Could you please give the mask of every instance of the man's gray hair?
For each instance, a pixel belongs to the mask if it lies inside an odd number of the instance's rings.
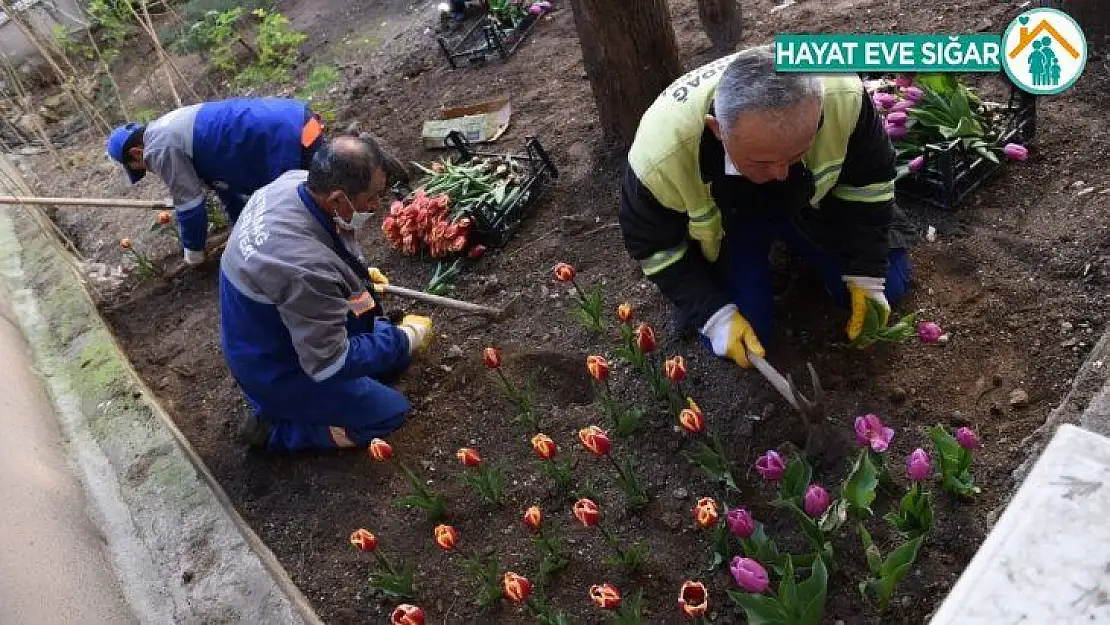
[[[774,54],[770,46],[761,46],[742,51],[726,68],[717,87],[714,100],[714,114],[726,134],[741,114],[759,111],[772,113],[777,124],[790,124],[792,117],[785,115],[780,117],[774,113],[787,111],[807,100],[821,97],[822,90],[820,80],[811,74],[776,72]]]
[[[324,194],[339,190],[345,193],[352,198],[370,189],[372,170],[382,167],[383,159],[380,146],[371,138],[342,135],[326,141],[315,151],[310,166],[307,181],[307,188],[315,193]]]

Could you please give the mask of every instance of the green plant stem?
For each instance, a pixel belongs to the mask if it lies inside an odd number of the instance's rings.
[[[597,526],[599,531],[603,536],[612,549],[613,548],[622,562],[627,561],[626,553],[619,545],[617,540],[605,526],[599,523]]]

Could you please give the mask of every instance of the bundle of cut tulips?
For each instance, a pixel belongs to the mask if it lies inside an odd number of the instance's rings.
[[[425,250],[434,258],[442,258],[466,250],[472,221],[466,217],[451,219],[448,214],[450,200],[447,194],[428,195],[423,188],[416,190],[411,199],[406,202],[396,201],[391,206],[390,213],[383,222],[382,231],[392,245],[408,255],[415,255]]]

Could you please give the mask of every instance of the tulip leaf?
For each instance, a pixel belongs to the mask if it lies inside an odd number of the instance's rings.
[[[942,486],[950,493],[959,497],[970,497],[980,492],[979,488],[974,485],[974,479],[970,469],[972,457],[971,452],[961,447],[953,436],[941,425],[937,425],[929,430],[929,434],[934,443],[939,458],[942,477]]]
[[[876,489],[878,485],[878,476],[877,471],[866,450],[861,450],[843,487],[843,498],[849,503],[851,511],[856,518],[861,518],[872,515],[871,505],[876,496]]]
[[[923,535],[904,543],[887,556],[882,565],[876,590],[881,608],[885,609],[896,590],[899,583],[916,559],[920,546],[924,539]]]
[[[778,590],[778,598],[781,605],[785,607],[788,613],[792,611],[797,602],[797,587],[795,579],[795,572],[792,560],[787,559],[784,567],[784,571],[781,577]]]
[[[818,529],[826,535],[833,533],[847,520],[849,511],[851,507],[849,502],[845,498],[841,498],[832,503],[818,522]]]
[[[794,454],[788,462],[784,477],[780,486],[779,498],[784,501],[790,501],[796,504],[801,502],[812,477],[812,467],[802,458]]]
[[[790,611],[793,618],[790,623],[797,625],[820,625],[827,596],[828,572],[822,559],[818,557],[814,563],[808,579],[797,586],[797,600]]]
[[[728,595],[732,601],[743,609],[745,614],[748,625],[790,625],[790,621],[785,607],[776,598],[766,595],[748,593],[729,589]]]
[[[917,74],[914,78],[914,82],[922,88],[928,88],[939,95],[944,96],[958,89],[959,85],[957,77],[948,73],[931,73],[927,74]]]

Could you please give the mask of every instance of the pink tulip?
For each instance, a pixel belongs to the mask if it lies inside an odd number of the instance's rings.
[[[879,416],[872,414],[856,417],[854,424],[857,442],[862,446],[869,446],[874,452],[886,452],[894,435],[894,429],[884,426]]]
[[[1003,151],[1004,155],[1011,160],[1024,161],[1028,158],[1028,149],[1024,146],[1012,143],[1009,143],[1004,146]]]
[[[923,167],[925,163],[925,158],[922,154],[922,156],[918,156],[913,159],[908,163],[908,167],[910,171],[915,172],[920,171]],[[919,330],[919,337],[920,335],[920,328]],[[938,336],[939,339],[939,333]]]
[[[963,448],[969,450],[975,450],[979,449],[981,445],[979,437],[974,431],[967,427],[962,427],[957,430],[956,437],[957,443]]]
[[[873,100],[879,108],[888,109],[896,103],[898,99],[895,95],[889,93],[881,92],[873,95]]]
[[[908,119],[907,113],[900,111],[891,111],[886,117],[886,123],[893,125],[904,126]]]
[[[533,15],[537,16],[543,14],[543,9],[537,4],[533,4],[528,7],[528,12]]]
[[[766,481],[775,483],[781,481],[785,475],[786,467],[786,462],[775,450],[769,450],[758,458],[755,467],[757,471]]]
[[[943,333],[942,328],[937,324],[933,322],[920,322],[917,326],[917,331],[919,339],[924,343],[932,344],[938,342]]]
[[[894,140],[899,140],[905,138],[908,134],[907,126],[888,123],[883,125],[889,137]]]
[[[907,458],[907,475],[911,481],[920,483],[928,480],[932,471],[931,461],[928,454],[923,449],[918,448]]]
[[[913,86],[913,76],[910,74],[902,74],[897,76],[895,80],[895,85],[900,88],[907,88]]]
[[[925,93],[921,88],[914,86],[909,86],[901,90],[904,97],[911,102],[916,103],[924,97]]]
[[[915,103],[908,100],[903,99],[898,101],[893,105],[891,107],[891,112],[904,112],[912,108]]]
[[[803,507],[806,513],[813,518],[820,518],[830,506],[830,499],[826,490],[818,484],[812,484],[806,490],[803,501]]]
[[[729,510],[726,516],[726,523],[730,532],[737,537],[741,539],[749,539],[754,533],[756,528],[754,519],[749,511],[744,508],[736,508]]]
[[[730,571],[738,587],[749,593],[762,593],[771,585],[767,572],[759,562],[752,559],[735,556],[730,563]]]

